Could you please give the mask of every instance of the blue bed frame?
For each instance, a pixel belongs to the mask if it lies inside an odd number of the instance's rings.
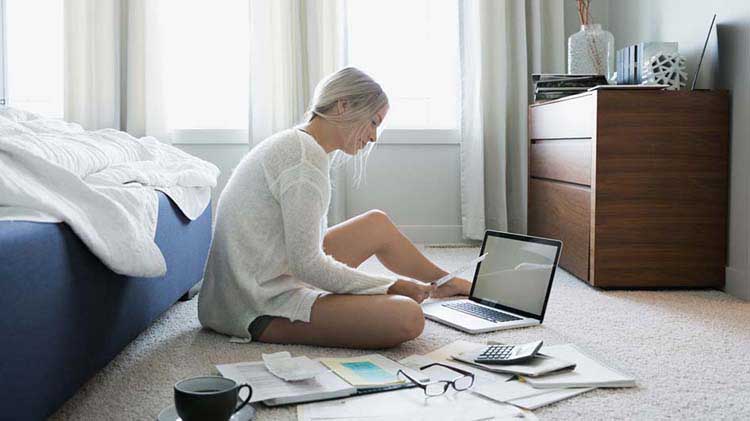
[[[190,222],[167,197],[160,193],[159,215],[156,240],[167,262],[167,274],[159,278],[134,278],[115,274],[93,255],[66,224],[1,221],[0,227],[0,357],[0,420],[39,420],[50,416],[92,376],[109,362],[129,343],[201,279],[211,239],[211,213],[210,205],[200,218]]]

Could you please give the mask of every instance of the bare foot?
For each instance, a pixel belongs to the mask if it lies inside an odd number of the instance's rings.
[[[472,284],[471,282],[463,278],[455,277],[450,281],[437,288],[431,295],[431,297],[436,298],[440,298],[449,297],[453,296],[460,295],[468,296],[470,292]]]

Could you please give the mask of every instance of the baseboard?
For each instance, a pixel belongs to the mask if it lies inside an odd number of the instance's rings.
[[[462,235],[462,227],[459,225],[399,225],[398,227],[412,242],[419,243],[441,244],[446,243],[463,243],[467,242]]]
[[[730,267],[726,267],[725,274],[725,282],[724,291],[729,294],[744,300],[750,300],[750,279],[748,279],[748,274],[744,271],[739,270]]]

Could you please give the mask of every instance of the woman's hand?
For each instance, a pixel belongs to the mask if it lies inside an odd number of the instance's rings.
[[[441,298],[453,296],[460,295],[468,296],[470,292],[472,284],[471,282],[463,278],[457,277],[437,288],[433,294],[432,292],[432,297],[437,298]]]
[[[401,295],[411,298],[418,303],[420,303],[431,296],[437,288],[433,285],[405,279],[400,279],[393,283],[388,290],[388,294]]]

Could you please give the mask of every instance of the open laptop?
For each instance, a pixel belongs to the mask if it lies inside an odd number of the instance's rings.
[[[487,257],[477,265],[470,295],[467,299],[427,302],[422,305],[425,317],[469,333],[482,333],[498,330],[537,325],[542,323],[561,251],[562,245],[561,241],[488,230],[485,235],[480,254],[487,253]]]

